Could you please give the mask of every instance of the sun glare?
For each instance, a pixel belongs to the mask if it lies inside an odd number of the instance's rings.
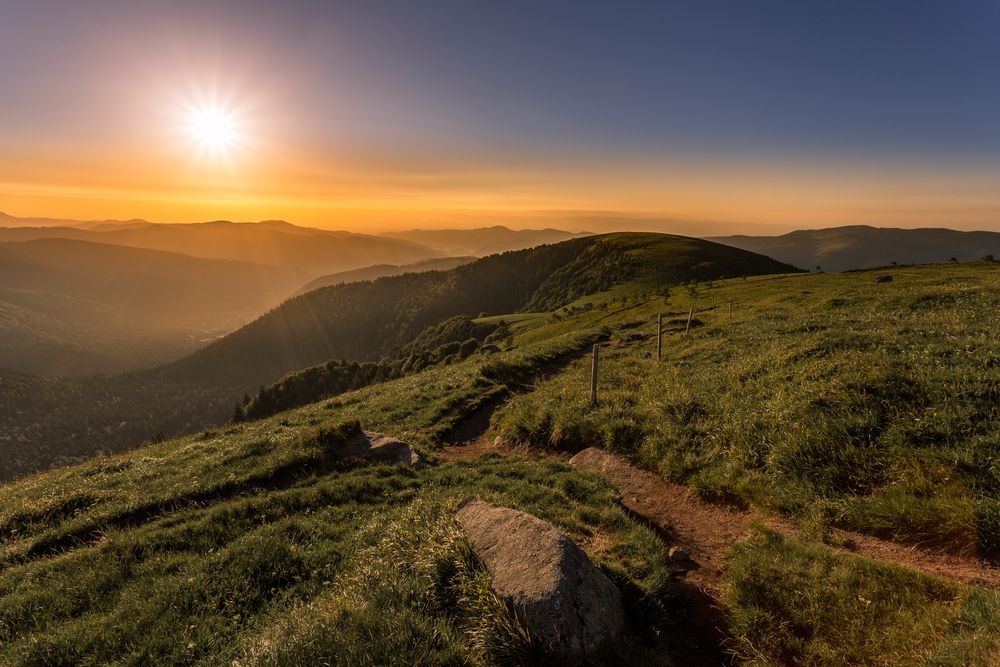
[[[221,107],[215,106],[200,106],[189,111],[187,122],[188,133],[192,140],[206,153],[217,155],[224,155],[230,152],[240,140],[239,124],[234,113]]]

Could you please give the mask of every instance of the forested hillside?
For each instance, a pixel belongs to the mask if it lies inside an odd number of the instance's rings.
[[[171,375],[193,382],[208,382],[223,375],[235,383],[253,386],[273,381],[288,371],[311,366],[330,359],[373,360],[392,354],[429,325],[457,315],[502,314],[524,310],[551,311],[576,299],[630,281],[650,289],[667,288],[680,282],[789,271],[793,268],[762,256],[700,240],[657,234],[615,234],[575,239],[552,245],[494,255],[448,271],[405,275],[319,289],[292,299],[252,323],[171,367]]]
[[[86,229],[76,226],[30,227],[0,227],[0,242],[60,238],[173,252],[206,259],[227,259],[301,271],[310,277],[382,263],[402,264],[442,256],[437,250],[405,240],[302,227],[282,221],[243,223],[220,220],[210,222],[183,224],[156,224],[139,221],[120,224],[111,222]]]
[[[502,320],[495,323],[478,323],[466,316],[456,316],[429,327],[393,357],[386,357],[376,361],[363,361],[331,360],[323,364],[290,373],[277,382],[267,387],[261,387],[253,398],[247,395],[242,404],[234,410],[234,421],[257,419],[341,393],[418,372],[430,367],[455,363],[466,359],[480,351],[484,345],[494,345],[508,336],[510,330]]]
[[[9,373],[0,379],[4,460],[0,476],[7,478],[47,467],[58,460],[126,450],[146,439],[186,433],[218,423],[232,416],[236,404],[288,373],[331,361],[368,362],[408,358],[407,345],[429,327],[455,316],[502,315],[523,310],[552,310],[581,297],[626,283],[635,295],[665,290],[682,282],[745,275],[787,272],[795,269],[762,256],[700,240],[658,234],[616,234],[575,239],[557,244],[491,256],[449,271],[405,275],[323,288],[292,299],[244,327],[177,363],[124,375],[65,382]],[[356,386],[339,376],[330,386]]]
[[[309,275],[302,271],[237,261],[197,258],[177,253],[59,238],[0,243],[0,367],[41,374],[106,374],[175,360],[207,341],[234,330],[280,302]]]
[[[620,590],[626,617],[624,642],[593,664],[941,665],[995,665],[1000,654],[1000,503],[998,499],[995,317],[1000,270],[995,262],[891,269],[892,282],[875,282],[887,271],[713,279],[650,292],[638,264],[632,281],[569,303],[554,314],[510,317],[507,352],[445,364],[258,420],[237,423],[0,486],[0,663],[59,664],[234,662],[256,665],[332,663],[483,664],[554,664],[489,597],[489,579],[451,519],[457,506],[471,496],[534,514],[563,529]],[[417,447],[429,466],[378,465],[350,454],[346,444],[363,428],[395,436]],[[405,350],[427,349],[499,326],[499,318],[456,318],[424,331]],[[589,346],[601,337],[610,339],[601,354],[599,401],[591,403]],[[665,315],[663,358],[655,360],[656,315]],[[586,466],[587,455],[622,462],[613,468]],[[688,308],[696,309],[695,325],[685,334]],[[565,465],[566,453],[594,446]]]
[[[448,270],[475,260],[471,255],[460,257],[448,257],[432,259],[405,265],[378,264],[357,269],[324,275],[314,279],[299,289],[294,296],[325,287],[346,283],[378,279],[383,277],[401,275],[407,273],[417,273],[434,270]]]

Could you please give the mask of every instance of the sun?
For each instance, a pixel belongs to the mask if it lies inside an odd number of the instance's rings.
[[[216,155],[225,155],[232,151],[240,141],[241,136],[239,123],[235,113],[220,106],[205,105],[192,108],[187,113],[187,134],[203,152]]]

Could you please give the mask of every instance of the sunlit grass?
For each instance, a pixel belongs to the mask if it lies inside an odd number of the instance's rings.
[[[647,335],[604,349],[601,365],[599,406],[590,407],[590,362],[582,359],[534,393],[518,397],[496,415],[495,429],[509,438],[539,446],[573,450],[596,444],[615,450],[711,496],[735,497],[767,508],[906,541],[943,544],[966,552],[1000,547],[997,493],[1000,489],[998,387],[1000,383],[1000,343],[994,323],[1000,285],[1000,269],[989,263],[970,266],[893,269],[894,283],[876,286],[872,273],[755,278],[675,289],[666,301],[640,300],[631,315],[646,322],[634,331]],[[664,360],[657,365],[652,334],[657,310],[665,313]],[[684,336],[688,307],[696,307],[695,328]],[[728,302],[734,301],[734,317],[728,315]]]

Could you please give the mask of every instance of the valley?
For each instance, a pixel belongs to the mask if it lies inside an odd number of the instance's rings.
[[[402,371],[404,345],[448,317],[547,310],[629,278],[644,290],[684,280],[689,276],[714,277],[750,272],[759,273],[793,269],[763,257],[711,243],[667,235],[623,234],[582,238],[538,248],[495,255],[444,272],[432,271],[326,287],[288,300],[247,325],[175,362],[122,375],[61,379],[2,372],[0,423],[10,454],[0,466],[0,480],[49,466],[52,461],[121,451],[149,439],[167,437],[218,424],[234,414],[234,407],[287,373],[333,360],[364,362],[399,359],[399,370],[382,370],[383,379]],[[460,344],[465,341],[447,340],[441,343]]]
[[[2,3],[0,25],[0,667],[1000,667],[1000,76],[1000,2],[736,2],[202,1],[37,0]]]
[[[410,365],[345,388],[339,364],[294,372],[253,399],[241,420],[0,486],[2,557],[0,622],[8,661],[216,660],[222,657],[245,664],[285,664],[321,654],[352,662],[370,656],[492,664],[540,659],[486,599],[448,594],[484,576],[475,561],[450,570],[463,546],[449,513],[469,494],[532,512],[568,533],[626,597],[626,634],[615,661],[658,664],[665,653],[687,664],[844,662],[907,665],[926,658],[943,665],[986,664],[1000,655],[996,478],[990,453],[997,430],[994,314],[1000,271],[993,262],[907,267],[837,274],[804,274],[756,256],[680,237],[630,234],[593,237],[481,260],[443,274],[421,274],[321,289],[310,316],[291,317],[302,304],[289,301],[279,322],[316,321],[315,313],[352,296],[377,311],[374,286],[415,319],[371,331],[353,314],[348,320],[369,342],[346,358],[379,360],[400,344]],[[415,444],[431,467],[374,466],[335,452],[356,425]],[[566,461],[589,446],[615,453],[642,483],[628,487],[620,474]],[[181,614],[166,611],[188,581],[213,604],[186,603]],[[602,340],[598,401],[590,405],[590,348]],[[214,361],[159,373],[226,372],[225,338]],[[676,544],[690,550],[699,568],[684,576],[666,554]],[[690,512],[718,517],[702,525],[734,525],[704,544]],[[447,286],[452,276],[493,308],[480,312]],[[141,640],[115,630],[126,615],[148,627]],[[655,361],[655,316],[664,315],[663,360]],[[452,322],[426,328],[421,319],[461,312]],[[234,581],[254,580],[252,597],[235,596]],[[460,354],[461,342],[473,350],[490,340],[500,352]],[[269,358],[263,343],[232,358]],[[71,594],[35,582],[72,581]],[[582,268],[603,265],[604,283]],[[441,290],[415,289],[425,275]]]

